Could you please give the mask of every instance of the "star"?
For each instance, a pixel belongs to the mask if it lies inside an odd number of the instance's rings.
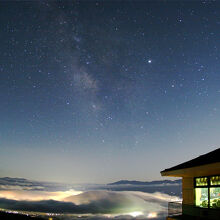
[[[98,0],[91,3],[77,1],[77,5],[67,1],[60,1],[56,5],[44,0],[40,6],[43,10],[38,10],[39,6],[32,1],[19,1],[19,7],[4,0],[4,11],[1,15],[0,89],[2,94],[0,116],[5,121],[1,131],[5,134],[4,143],[5,147],[0,155],[0,161],[7,164],[6,171],[11,170],[25,176],[22,163],[17,163],[16,158],[9,164],[5,155],[16,151],[20,152],[19,158],[25,162],[26,153],[22,151],[28,144],[28,161],[27,172],[31,174],[30,178],[36,178],[32,174],[35,167],[36,156],[45,158],[44,164],[38,163],[40,171],[44,166],[50,175],[60,164],[55,176],[48,175],[52,180],[56,177],[65,181],[99,181],[103,182],[124,177],[146,179],[146,172],[140,173],[140,164],[149,168],[152,179],[161,177],[157,169],[164,169],[163,164],[159,161],[155,166],[151,166],[154,159],[158,157],[155,153],[164,150],[175,158],[176,147],[194,153],[207,147],[200,134],[206,133],[207,140],[217,140],[220,127],[218,115],[220,108],[219,64],[220,56],[220,47],[215,37],[220,34],[217,1],[206,1],[209,7],[204,7],[197,3],[179,3],[166,5],[166,13],[160,13],[164,8],[164,4],[158,2],[156,9],[153,3],[146,1],[136,5],[122,3],[122,1],[104,1]],[[100,165],[109,171],[108,176],[100,175]],[[38,172],[36,179],[46,178],[45,173]],[[112,160],[110,164],[104,163],[107,155]],[[65,154],[60,156],[59,151],[64,146]],[[115,169],[120,163],[127,169]],[[83,172],[77,172],[76,165],[83,168]],[[187,136],[187,143],[178,143]],[[80,176],[69,175],[70,170]],[[199,143],[189,143],[197,138]],[[132,170],[128,169],[130,165],[132,159]],[[31,14],[27,20],[25,14]],[[11,5],[15,10],[11,13]],[[115,168],[111,173],[110,167]],[[12,118],[15,125],[12,127]],[[93,173],[90,179],[89,172]],[[51,162],[51,150],[53,159]],[[90,162],[96,160],[95,164]]]

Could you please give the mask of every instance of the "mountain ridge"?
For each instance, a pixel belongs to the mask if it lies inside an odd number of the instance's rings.
[[[165,185],[170,184],[181,184],[182,182],[182,180],[180,179],[176,180],[164,180],[148,181],[144,181],[128,180],[122,180],[107,184],[108,185],[159,185],[157,184],[161,185],[161,184]]]

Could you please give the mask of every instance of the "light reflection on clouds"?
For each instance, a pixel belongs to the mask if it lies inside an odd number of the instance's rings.
[[[54,192],[42,191],[34,191],[18,190],[14,190],[8,191],[8,190],[6,191],[0,191],[0,197],[8,199],[19,200],[35,201],[44,200],[50,200],[50,199],[54,200],[61,201],[65,198],[72,195],[77,195],[83,192],[79,191],[72,190],[66,191],[58,191]]]
[[[0,208],[5,208],[11,210],[30,211],[47,213],[47,212],[60,214],[71,213],[74,220],[76,216],[91,216],[85,219],[136,219],[134,218],[143,219],[160,219],[167,215],[167,202],[179,200],[181,199],[177,196],[173,196],[159,192],[152,193],[137,191],[125,191],[127,187],[120,191],[107,190],[99,185],[94,186],[72,185],[62,185],[51,183],[32,182],[27,180],[7,178],[0,178]]]

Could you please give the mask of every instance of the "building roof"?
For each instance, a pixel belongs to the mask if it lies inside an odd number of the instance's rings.
[[[166,169],[162,171],[161,172],[161,173],[164,172],[172,171],[181,169],[190,168],[203,165],[214,163],[220,162],[220,148],[219,148],[215,150],[191,160],[180,164],[176,166]]]

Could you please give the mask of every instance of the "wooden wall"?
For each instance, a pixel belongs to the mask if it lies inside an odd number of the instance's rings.
[[[194,205],[194,181],[193,177],[183,177],[182,182],[182,190],[183,204],[192,205]]]

